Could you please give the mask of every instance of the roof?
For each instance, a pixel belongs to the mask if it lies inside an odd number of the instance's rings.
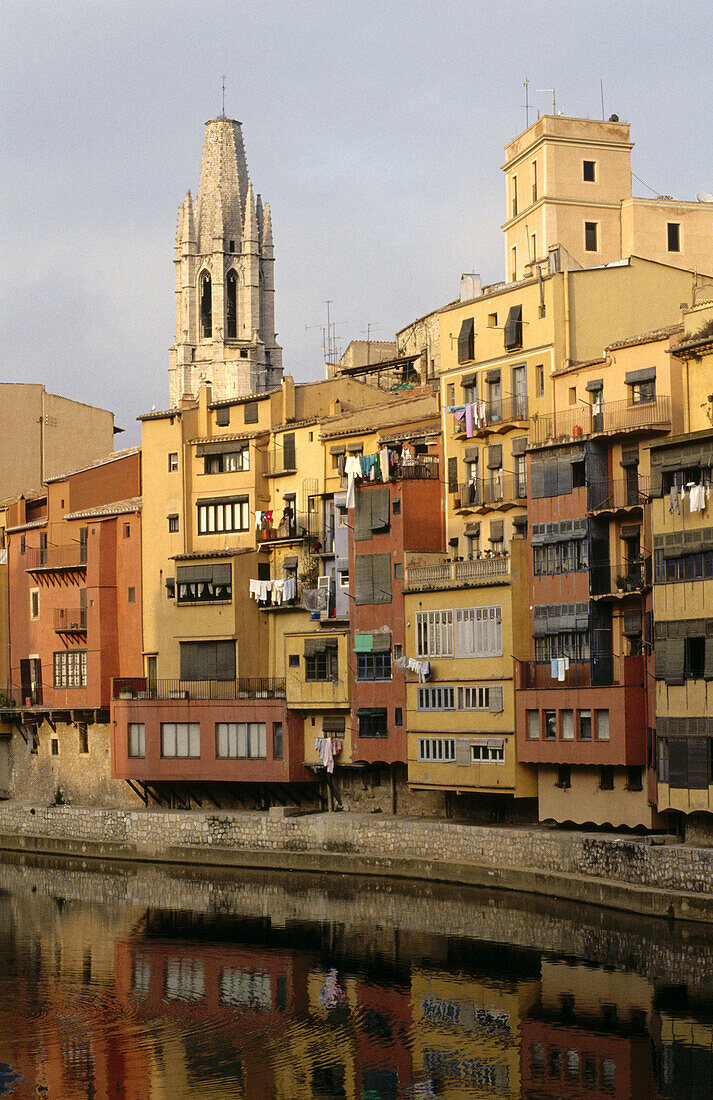
[[[266,435],[270,429],[267,428],[257,430],[204,437],[195,437],[188,440],[188,445],[219,444],[228,444],[241,442]]]
[[[144,421],[171,418],[181,415],[182,410],[177,407],[172,409],[161,411],[157,411],[153,410],[148,413],[138,416],[136,421]]]
[[[391,431],[387,434],[380,434],[380,441],[385,444],[390,442],[422,438],[426,436],[440,436],[441,432],[440,421],[440,416],[436,415],[430,419],[436,423],[424,423],[416,427],[411,428],[407,431],[401,432],[393,432]]]
[[[687,339],[683,340],[676,344],[670,349],[670,353],[675,356],[680,355],[685,357],[686,353],[693,352],[713,347],[713,334],[703,336],[699,334],[695,334]]]
[[[251,547],[232,547],[221,550],[215,550],[172,555],[170,560],[179,561],[199,560],[204,559],[224,558],[230,556],[236,556],[255,552],[255,549]]]
[[[254,401],[266,399],[276,392],[280,392],[281,386],[279,385],[267,391],[263,391],[256,393],[208,402],[208,408],[215,409],[248,403]]]
[[[141,453],[141,446],[135,446],[115,451],[110,453],[102,458],[89,463],[83,466],[74,468],[60,475],[56,475],[46,479],[46,484],[51,484],[64,480],[69,476],[106,465],[137,454]]]
[[[24,524],[6,528],[6,533],[9,534],[45,527],[47,524],[47,517],[43,518],[43,519]]]
[[[89,518],[99,519],[112,517],[141,511],[142,503],[141,496],[132,498],[66,514],[63,519],[70,520],[75,520]]]
[[[607,346],[606,350],[613,350],[629,346],[663,340],[668,338],[675,333],[683,330],[683,324],[677,323],[618,341],[612,343]]]

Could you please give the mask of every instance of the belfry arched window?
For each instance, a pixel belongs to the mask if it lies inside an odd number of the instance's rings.
[[[237,276],[235,270],[230,270],[227,275],[226,284],[226,335],[228,339],[233,339],[237,338]]]
[[[200,282],[200,322],[201,338],[212,338],[212,287],[210,274],[207,272],[203,272]]]

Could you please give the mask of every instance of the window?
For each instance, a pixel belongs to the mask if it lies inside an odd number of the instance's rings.
[[[627,778],[626,787],[628,791],[638,792],[642,790],[642,771],[641,767],[632,766],[627,768]]]
[[[239,531],[245,531],[249,529],[249,522],[248,497],[230,498],[211,501],[199,501],[197,506],[198,516],[198,534],[208,534]]]
[[[462,322],[458,338],[458,363],[463,363],[474,359],[474,318],[466,318]]]
[[[212,565],[178,566],[176,570],[176,582],[178,586],[177,603],[222,602],[231,601],[232,595],[231,563],[217,563]]]
[[[483,685],[458,686],[457,697],[459,710],[481,710],[502,711],[502,685],[487,686]]]
[[[438,611],[416,612],[416,640],[418,657],[453,657],[453,610]]]
[[[168,520],[168,529],[169,533],[177,533],[179,530],[179,518],[178,514],[169,514],[167,518]]]
[[[613,766],[602,766],[600,770],[600,789],[610,791],[614,790],[614,770]]]
[[[135,587],[128,587],[127,596],[127,603],[131,604],[135,602]]]
[[[471,758],[472,762],[485,762],[504,763],[504,745],[496,746],[481,744],[471,745]]]
[[[536,203],[538,200],[538,178],[537,161],[533,161],[531,164],[531,186],[532,203]]]
[[[145,723],[129,723],[128,728],[128,756],[131,758],[145,758]]]
[[[450,762],[455,761],[455,738],[418,738],[418,760],[422,762]]]
[[[562,740],[574,740],[574,712],[570,709],[561,710],[561,722]]]
[[[447,404],[451,407],[455,406],[455,384],[450,382],[447,386]]]
[[[221,722],[216,724],[216,745],[218,758],[266,759],[266,724],[262,722]]]
[[[206,455],[204,461],[204,473],[209,474],[218,474],[226,472],[241,472],[250,470],[250,449],[246,446],[215,454]]]
[[[512,306],[509,310],[507,319],[503,330],[504,346],[506,350],[514,350],[522,347],[523,337],[523,330],[522,307],[518,306]]]
[[[403,580],[403,562],[394,562],[393,571],[394,580]]]
[[[174,472],[178,470],[178,452],[168,452],[168,472]]]
[[[349,589],[349,573],[348,569],[338,569],[338,575],[339,587],[342,589]]]
[[[513,456],[514,472],[514,482],[516,495],[518,499],[525,499],[527,495],[526,455],[517,455]]]
[[[417,706],[418,710],[451,710],[455,709],[455,690],[453,686],[431,686],[423,687],[419,686],[417,693]]]
[[[403,657],[403,648],[402,644],[398,643],[394,643],[392,648],[393,650],[393,655],[394,659]]]
[[[53,737],[51,740],[51,755],[55,756],[59,755],[59,743],[58,739]]]
[[[562,789],[569,789],[571,786],[571,767],[568,765],[559,765],[557,769],[557,775],[556,786]]]
[[[585,250],[590,252],[594,252],[598,251],[598,224],[595,222],[584,222]]]
[[[359,737],[366,738],[384,738],[388,736],[387,721],[387,713],[386,709],[360,709],[357,713],[359,724]]]
[[[240,358],[248,358],[249,353],[247,348],[240,348]],[[269,358],[269,349],[266,349],[265,353],[266,359],[266,363]]]
[[[348,528],[348,512],[347,507],[337,506],[336,512],[337,514],[337,526],[340,528]]]
[[[23,533],[20,537],[20,555],[24,555],[26,551],[26,537]]]
[[[591,741],[592,737],[592,729],[591,710],[581,710],[578,712],[579,720],[579,739],[584,740]]]
[[[536,397],[543,397],[545,392],[544,375],[544,365],[540,364],[535,367]]]
[[[545,735],[545,740],[556,740],[557,736],[556,711],[552,710],[545,710],[544,713]]]
[[[403,726],[403,711],[401,707],[396,707],[394,711],[394,726]]]
[[[200,332],[201,338],[206,339],[212,338],[212,290],[211,277],[207,272],[203,272],[200,281]]]
[[[392,502],[392,515],[401,515],[401,499],[394,499]]]
[[[190,1001],[201,1000],[205,995],[205,985],[204,964],[201,958],[168,958],[166,966],[164,992],[167,1000],[185,1000]]]
[[[502,626],[500,605],[478,608],[460,608],[455,610],[455,654],[456,658],[471,657],[502,656]]]
[[[598,710],[595,712],[596,718],[596,725],[597,739],[601,741],[608,741],[610,738],[609,710]]]
[[[88,728],[87,723],[78,723],[78,750],[80,754],[88,754],[89,750],[88,739]]]
[[[288,663],[289,667],[299,667],[300,659],[298,654],[290,654],[288,658]]]
[[[248,402],[243,406],[244,412],[244,424],[258,423],[258,403],[253,401],[254,402]]]
[[[498,317],[497,312],[493,312],[488,314],[487,321],[487,328],[497,328],[498,322]]]
[[[577,396],[576,387],[569,387],[569,402],[570,406],[577,404]]]
[[[86,651],[80,650],[73,651],[54,652],[54,688],[69,688],[86,687],[87,677]]]
[[[703,679],[705,666],[705,651],[706,641],[705,637],[685,637],[684,658],[684,674],[686,678],[696,680]]]
[[[540,738],[540,714],[538,710],[527,710],[527,738],[531,740],[535,740]]]
[[[161,755],[165,758],[200,758],[200,727],[198,723],[182,723],[161,723]]]
[[[167,578],[165,582],[166,592],[166,596],[170,599],[175,598],[175,578]]]
[[[531,248],[531,254],[530,258],[533,263],[537,258],[537,245],[536,234],[532,233],[530,238]]]
[[[200,680],[217,680],[221,681],[236,680],[235,640],[220,641],[180,642],[180,679],[185,681]]]
[[[586,182],[596,182],[596,162],[591,160],[583,160],[583,180]]]
[[[511,210],[513,219],[518,213],[518,185],[517,176],[513,175],[511,182]]]
[[[30,591],[30,619],[34,621],[38,620],[40,616],[40,597],[39,588],[32,588]]]
[[[338,657],[336,644],[333,648],[325,648],[311,654],[305,654],[305,680],[309,682],[318,682],[333,681],[338,679]]]
[[[237,339],[237,273],[232,269],[227,273],[226,284],[226,339]]]
[[[511,281],[515,282],[517,278],[517,249],[514,245],[511,249]]]
[[[273,760],[283,760],[283,726],[282,722],[275,722],[273,725]]]
[[[357,680],[388,680],[392,679],[391,654],[387,653],[357,653]]]
[[[354,579],[355,595],[355,604],[360,605],[367,604],[390,603],[392,598],[391,591],[391,558],[389,553],[368,555],[358,554],[355,558],[355,575]]]
[[[667,247],[669,252],[680,252],[680,223],[667,223]]]
[[[655,379],[651,379],[643,382],[632,384],[630,387],[630,404],[646,403],[654,401],[656,397],[656,386]]]
[[[235,241],[236,240],[233,239],[229,240],[229,251],[230,253],[234,253],[235,249]]]

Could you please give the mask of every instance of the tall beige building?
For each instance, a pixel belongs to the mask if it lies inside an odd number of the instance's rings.
[[[281,350],[275,342],[274,309],[274,258],[270,206],[255,194],[249,178],[240,122],[222,116],[207,122],[198,194],[194,204],[190,190],[179,207],[175,251],[176,335],[169,362],[170,405],[175,408],[183,397],[196,396],[202,382],[210,383],[215,399],[222,400],[265,391],[280,383],[282,372]]]

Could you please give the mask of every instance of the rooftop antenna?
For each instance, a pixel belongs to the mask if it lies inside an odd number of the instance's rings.
[[[555,117],[557,113],[556,108],[556,98],[555,87],[550,87],[552,88],[540,89],[535,90],[539,93],[551,93],[552,97],[552,112]]]
[[[225,84],[226,76],[227,75],[223,74],[222,81],[222,117],[225,118]]]
[[[530,127],[529,126],[529,79],[526,78],[523,85],[525,89],[525,100],[526,122],[526,128]]]

